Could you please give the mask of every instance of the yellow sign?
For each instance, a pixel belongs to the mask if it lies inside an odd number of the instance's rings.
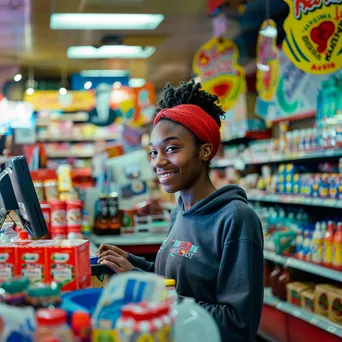
[[[60,95],[58,91],[44,90],[36,91],[31,95],[24,94],[24,101],[30,103],[34,106],[34,111],[45,110],[53,110],[76,111],[87,111],[95,106],[95,93],[92,91],[68,91],[66,95]]]
[[[294,64],[300,69],[308,73],[320,75],[332,73],[338,70],[342,67],[342,7],[341,9],[342,0],[284,0],[290,6],[290,11],[288,16],[284,23],[284,28],[287,35],[283,43],[283,49],[285,53]]]
[[[238,63],[238,59],[239,55],[237,47],[234,42],[221,38],[212,38],[199,49],[195,55],[193,63],[193,71],[200,77],[203,88],[210,93],[218,96],[224,110],[227,111],[233,107],[242,93],[244,93],[246,87],[246,83],[244,70]]]
[[[276,92],[279,81],[279,51],[276,45],[277,35],[277,30],[275,22],[270,19],[262,23],[258,38],[257,49],[257,60],[256,87],[259,97],[264,101],[268,102],[272,100]]]

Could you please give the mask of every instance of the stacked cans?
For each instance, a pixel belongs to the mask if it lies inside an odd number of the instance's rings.
[[[51,234],[51,238],[55,239],[78,238],[82,237],[81,231],[82,219],[82,200],[69,200],[65,201],[57,200],[50,201],[51,211],[50,230]]]

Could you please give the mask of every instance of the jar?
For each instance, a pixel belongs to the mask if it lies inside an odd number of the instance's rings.
[[[45,194],[47,201],[58,200],[59,196],[58,187],[58,183],[57,179],[49,179],[44,182]]]
[[[176,290],[176,281],[173,279],[166,279],[165,282],[165,300],[172,302],[176,302],[178,298],[178,296]]]
[[[26,295],[27,297],[26,291],[29,285],[29,279],[26,277],[14,277],[9,280],[2,282],[0,291],[1,302],[2,302],[8,305],[15,306],[26,306]]]
[[[103,235],[107,234],[109,225],[108,204],[108,196],[106,195],[102,195],[99,197],[98,204],[98,211],[95,218],[95,233],[98,235]]]
[[[39,309],[36,314],[37,322],[38,323],[35,335],[35,342],[39,342],[45,339],[52,337],[56,338],[58,341],[69,342],[74,342],[73,334],[67,324],[67,314],[65,310],[59,309]]]
[[[67,235],[66,209],[66,205],[65,201],[55,200],[54,200],[50,202],[51,208],[51,225],[50,223],[51,230],[51,237],[53,238],[57,238],[66,239]]]
[[[28,288],[27,295],[27,303],[32,306],[36,309],[47,308],[56,308],[60,306],[61,302],[61,293],[59,284],[54,282],[49,284],[47,283],[40,283],[32,285]]]
[[[67,200],[66,203],[66,210],[67,224],[68,234],[71,233],[81,233],[82,217],[82,204],[83,204],[81,200]]]
[[[35,181],[33,182],[34,186],[37,196],[39,202],[45,201],[44,200],[44,187],[42,182],[40,181]]]

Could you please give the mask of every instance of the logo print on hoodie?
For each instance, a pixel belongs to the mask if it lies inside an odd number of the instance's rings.
[[[177,256],[186,258],[191,259],[194,255],[194,254],[198,252],[199,246],[195,245],[188,241],[177,240],[173,240],[173,246],[170,250],[170,256],[175,257]]]

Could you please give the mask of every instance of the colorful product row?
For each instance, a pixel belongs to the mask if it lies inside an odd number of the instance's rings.
[[[89,261],[89,241],[81,240],[76,240],[72,241],[68,240],[57,241],[53,240],[43,240],[39,241],[21,241],[5,244],[0,246],[0,281],[8,280],[15,276],[25,276],[33,283],[41,282],[46,283],[55,282],[63,285],[62,290],[74,290],[86,288],[90,286],[91,278],[90,264],[84,261]]]

